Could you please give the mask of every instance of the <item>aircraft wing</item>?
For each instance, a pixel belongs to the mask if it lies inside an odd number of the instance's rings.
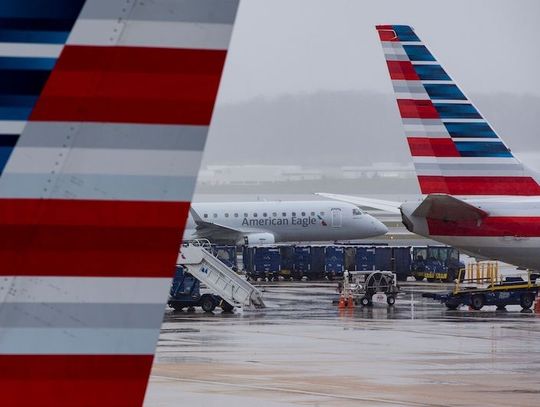
[[[191,208],[190,211],[196,225],[196,232],[198,237],[200,238],[212,240],[236,240],[241,236],[242,231],[222,225],[216,223],[205,221],[201,218],[193,208]]]
[[[429,218],[433,219],[453,221],[472,220],[478,220],[488,216],[488,213],[481,209],[455,197],[445,194],[429,194],[413,213],[414,216]]]
[[[344,195],[327,193],[314,193],[316,195],[324,197],[335,200],[347,202],[359,206],[363,206],[382,210],[390,213],[397,214],[401,214],[400,209],[401,203],[399,202],[383,200],[376,199],[366,198],[355,196]]]

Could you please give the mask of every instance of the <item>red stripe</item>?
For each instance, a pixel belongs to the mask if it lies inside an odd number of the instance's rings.
[[[0,382],[2,386],[1,402],[2,406],[19,407],[33,406],[50,407],[96,406],[103,407],[142,406],[153,359],[153,355],[0,355]]]
[[[401,99],[397,99],[397,101],[400,112],[402,118],[411,118],[434,119],[439,119],[440,117],[437,111],[430,100],[423,100]]]
[[[381,41],[399,41],[393,28],[391,25],[381,25],[376,27]]]
[[[489,217],[484,219],[478,224],[476,220],[453,222],[446,222],[441,220],[427,219],[430,234],[441,236],[465,236],[494,237],[508,236],[527,237],[540,237],[540,217]]]
[[[128,277],[170,277],[173,273],[172,267],[175,263],[190,203],[159,202],[86,201],[76,200],[29,200],[5,199],[0,202],[0,275],[83,276]]]
[[[132,123],[209,125],[227,51],[172,49],[136,47],[116,47],[66,46],[63,51],[31,115],[30,120],[37,121],[83,121]]]
[[[413,156],[447,157],[461,157],[451,138],[435,138],[413,137],[409,137],[407,138],[412,157]]]
[[[536,181],[530,177],[494,176],[450,176],[446,177],[442,176],[418,176],[421,190],[423,194],[438,193],[444,193],[454,195],[508,195],[531,196],[540,195],[540,188]]]
[[[391,79],[394,80],[420,80],[413,66],[410,61],[386,61]]]

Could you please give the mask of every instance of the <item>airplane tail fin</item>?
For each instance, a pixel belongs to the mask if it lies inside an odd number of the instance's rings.
[[[441,193],[464,196],[519,195],[540,195],[540,187],[532,175],[513,154],[475,107],[462,92],[411,28],[405,25],[377,25],[377,30],[381,41],[407,139],[421,189],[422,194]]]
[[[116,0],[2,0],[0,7],[0,381],[3,406],[142,406],[169,290],[225,60],[239,0],[164,0],[142,1]]]

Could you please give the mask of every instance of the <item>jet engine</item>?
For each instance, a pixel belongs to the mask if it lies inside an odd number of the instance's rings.
[[[252,233],[244,235],[242,240],[237,242],[239,244],[253,245],[256,244],[271,244],[275,243],[275,238],[273,234],[265,232],[259,233]]]

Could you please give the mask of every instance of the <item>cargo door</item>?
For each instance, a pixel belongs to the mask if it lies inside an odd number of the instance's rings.
[[[332,208],[331,211],[331,219],[332,227],[336,228],[340,228],[342,225],[342,213],[340,208]]]

